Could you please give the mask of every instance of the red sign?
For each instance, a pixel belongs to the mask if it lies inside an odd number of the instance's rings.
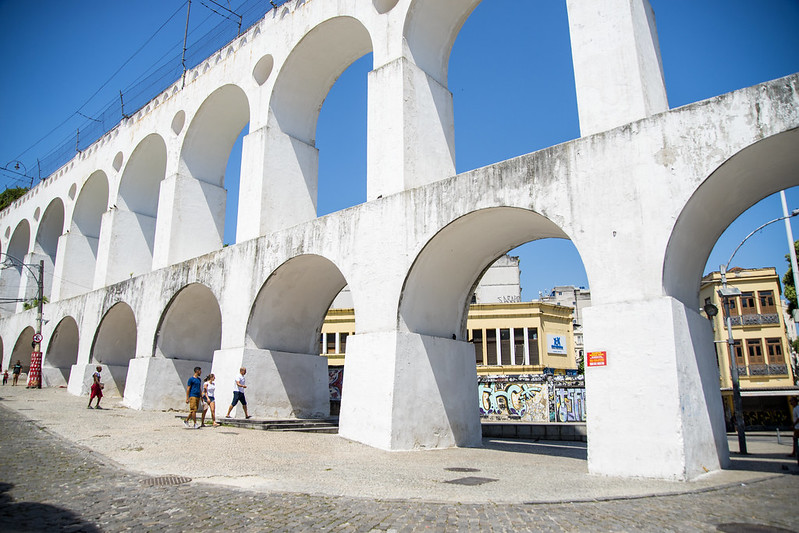
[[[31,363],[28,374],[27,388],[41,388],[41,378],[42,352],[32,352],[31,357]]]
[[[603,366],[607,366],[607,354],[604,350],[599,352],[589,352],[587,355],[587,367]]]

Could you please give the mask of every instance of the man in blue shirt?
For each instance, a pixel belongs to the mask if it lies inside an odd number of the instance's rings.
[[[198,429],[202,426],[198,426],[196,419],[196,411],[198,410],[201,396],[202,386],[202,382],[200,378],[201,372],[201,367],[194,367],[194,375],[187,381],[186,398],[186,403],[189,404],[189,414],[184,422],[184,427]],[[192,420],[192,425],[189,424],[189,420]]]

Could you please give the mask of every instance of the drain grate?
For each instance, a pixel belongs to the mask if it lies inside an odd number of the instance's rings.
[[[476,468],[462,467],[448,467],[443,469],[446,471],[467,473],[472,472],[479,472],[480,470]]]
[[[491,482],[498,481],[497,479],[480,477],[471,476],[448,481],[443,482],[445,483],[469,486],[477,486]]]
[[[164,486],[177,485],[187,483],[191,481],[191,478],[173,475],[165,476],[150,478],[142,480],[142,484],[148,486]]]
[[[791,533],[791,530],[778,527],[760,524],[744,523],[725,523],[717,526],[717,530],[726,533]]]

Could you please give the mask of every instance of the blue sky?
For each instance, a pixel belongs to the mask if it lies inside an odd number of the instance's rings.
[[[28,169],[56,144],[69,138],[83,120],[75,112],[93,116],[161,58],[180,55],[186,18],[182,0],[84,0],[80,1],[46,0],[31,2],[0,0],[0,64],[4,65],[0,87],[0,167],[18,159]],[[466,22],[451,55],[449,85],[455,104],[457,171],[462,172],[579,137],[565,0],[485,0]],[[677,107],[799,71],[799,0],[651,0],[655,11],[670,107]],[[366,77],[372,58],[366,55],[344,73],[328,95],[319,120],[316,143],[320,150],[319,213],[324,214],[366,201]],[[510,253],[521,256],[523,299],[530,299],[558,284],[588,285],[579,255],[569,241],[549,240],[529,244]],[[745,235],[762,223],[782,215],[778,196],[763,200],[737,219],[719,240],[708,261],[708,270],[718,269]],[[786,268],[787,243],[783,224],[775,224],[748,240],[733,263],[745,267],[775,266],[781,274]],[[225,183],[229,191],[225,242],[233,242],[239,145],[232,152]],[[190,43],[222,19],[196,0],[192,5]],[[111,77],[167,19],[163,29],[115,77]],[[799,189],[788,190],[789,209],[799,207]],[[15,182],[2,178],[1,185],[14,186]],[[230,5],[236,9],[242,0],[230,0]],[[799,224],[794,222],[794,233],[799,238]]]

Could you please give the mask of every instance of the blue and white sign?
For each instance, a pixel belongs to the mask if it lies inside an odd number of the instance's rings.
[[[548,334],[547,337],[547,352],[551,354],[567,355],[566,346],[566,340],[565,336]]]

